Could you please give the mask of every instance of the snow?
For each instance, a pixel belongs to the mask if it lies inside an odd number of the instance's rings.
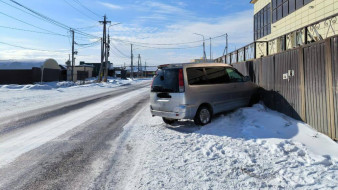
[[[190,121],[180,121],[174,126],[169,126],[163,123],[160,117],[152,118],[148,107],[144,108],[129,124],[125,126],[123,134],[112,144],[123,159],[116,162],[117,167],[113,171],[124,171],[124,173],[114,172],[116,186],[120,189],[338,189],[338,145],[326,136],[317,132],[308,125],[266,108],[262,105],[258,104],[250,108],[243,108],[231,113],[218,117],[210,124],[201,128],[197,127]]]
[[[149,90],[148,88],[142,88],[142,89],[130,92],[117,97],[106,100],[99,103],[93,104],[72,112],[66,115],[58,116],[48,120],[38,123],[26,126],[26,128],[15,133],[14,134],[6,135],[0,139],[0,167],[1,167],[11,162],[21,155],[33,149],[38,147],[51,140],[84,123],[90,120],[96,116],[104,112],[113,108],[118,109],[120,105],[124,102],[139,96]]]
[[[50,82],[41,84],[21,85],[0,85],[0,110],[1,114],[0,119],[3,117],[7,117],[11,115],[18,114],[32,110],[53,105],[64,102],[74,100],[80,98],[92,96],[98,94],[107,92],[118,89],[117,87],[136,84],[145,82],[150,81],[146,79],[144,80],[139,79],[133,80],[129,79],[127,80],[123,80],[115,78],[109,78],[108,82],[104,83],[94,83],[95,78],[90,78],[92,79],[87,80],[88,84],[78,85],[81,83],[65,82]]]

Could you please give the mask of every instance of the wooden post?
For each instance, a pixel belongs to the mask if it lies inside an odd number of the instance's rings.
[[[335,130],[335,113],[333,95],[333,89],[332,64],[332,59],[331,42],[331,38],[327,38],[329,39],[325,39],[325,63],[326,83],[326,95],[327,113],[328,125],[328,130],[329,136],[333,139],[337,138],[335,136],[336,133]]]
[[[305,80],[304,57],[304,51],[303,47],[300,47],[298,48],[299,70],[300,84],[299,89],[301,97],[301,111],[300,115],[301,119],[305,122],[307,122],[306,113],[306,104],[305,87]]]

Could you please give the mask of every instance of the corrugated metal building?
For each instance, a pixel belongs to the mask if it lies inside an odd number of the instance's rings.
[[[60,68],[57,62],[53,59],[48,59],[46,60],[0,60],[0,84],[30,84],[43,81],[44,82],[59,81],[60,75]]]

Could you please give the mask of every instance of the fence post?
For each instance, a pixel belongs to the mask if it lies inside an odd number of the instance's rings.
[[[299,91],[300,89],[301,101],[301,111],[300,115],[302,120],[305,122],[307,122],[306,113],[306,104],[305,87],[305,80],[304,57],[304,49],[303,47],[299,47],[298,50],[299,68],[300,82]]]
[[[331,38],[327,38],[329,39],[325,39],[325,61],[326,85],[326,97],[327,109],[328,125],[329,131],[328,129],[329,135],[333,140],[335,137],[335,119],[334,115],[335,113],[333,95],[333,87],[332,80],[333,82],[332,71],[332,59],[331,42]]]

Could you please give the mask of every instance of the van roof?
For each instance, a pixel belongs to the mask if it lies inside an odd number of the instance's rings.
[[[192,67],[198,67],[215,66],[219,66],[232,67],[231,65],[222,63],[180,63],[176,64],[168,64],[160,65],[159,64],[158,69],[169,68],[175,68]]]

